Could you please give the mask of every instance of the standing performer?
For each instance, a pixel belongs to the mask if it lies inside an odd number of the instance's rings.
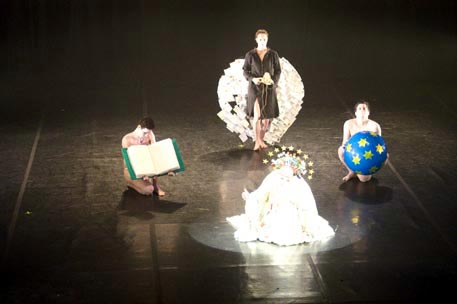
[[[252,49],[246,54],[243,69],[244,75],[249,82],[247,104],[246,110],[247,116],[253,118],[252,122],[255,139],[254,151],[268,147],[264,141],[265,134],[269,127],[270,120],[279,116],[279,110],[276,93],[276,88],[281,74],[280,59],[277,52],[267,47],[268,37],[268,32],[263,29],[259,29],[254,36],[257,43],[257,48]]]
[[[127,148],[133,145],[147,145],[156,142],[155,136],[152,131],[155,126],[154,121],[149,117],[145,117],[138,122],[136,129],[132,132],[125,135],[122,139],[122,147]],[[146,176],[141,180],[133,180],[131,179],[126,165],[124,160],[124,177],[128,187],[132,188],[141,194],[146,195],[156,194],[160,196],[164,196],[165,192],[160,189],[157,182],[157,177],[150,178]]]
[[[348,140],[355,134],[362,131],[368,131],[373,132],[381,136],[381,129],[380,125],[376,122],[368,118],[370,113],[369,104],[367,101],[361,100],[355,104],[354,109],[356,118],[350,119],[345,122],[343,128],[343,138],[341,146],[338,149],[338,153],[340,160],[347,169],[349,173],[343,177],[343,182],[345,182],[352,178],[357,177],[362,182],[366,182],[370,180],[372,176],[370,175],[358,175],[347,166],[344,160],[344,148]]]

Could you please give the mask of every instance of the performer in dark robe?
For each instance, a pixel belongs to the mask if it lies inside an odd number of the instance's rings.
[[[267,47],[268,37],[268,31],[261,29],[256,32],[255,37],[258,47],[246,53],[243,69],[244,75],[249,82],[247,103],[246,110],[247,115],[252,118],[252,122],[255,140],[254,150],[267,147],[264,141],[264,137],[270,123],[270,120],[279,116],[279,110],[276,93],[276,89],[281,73],[280,59],[277,52]]]

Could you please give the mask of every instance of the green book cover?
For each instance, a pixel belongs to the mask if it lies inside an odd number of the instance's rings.
[[[179,165],[179,169],[174,170],[175,173],[181,172],[185,170],[185,166],[182,157],[180,150],[175,138],[173,138],[172,141],[173,145]],[[137,178],[135,173],[130,162],[129,157],[127,151],[128,148],[122,148],[121,151],[127,167],[130,177],[133,180],[139,180],[142,178]],[[163,176],[169,174],[167,173],[164,173],[156,176]]]

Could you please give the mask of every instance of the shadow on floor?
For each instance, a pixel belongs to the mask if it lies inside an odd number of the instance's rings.
[[[129,187],[128,189],[124,191],[121,199],[119,203],[118,208],[120,211],[124,211],[124,215],[137,217],[137,218],[146,220],[154,218],[154,215],[149,212],[151,212],[171,214],[182,208],[188,204],[169,201],[163,198],[161,198],[155,195],[151,196],[142,195]]]
[[[354,178],[340,185],[339,190],[344,191],[344,195],[352,201],[370,205],[382,204],[388,202],[392,200],[393,192],[391,188],[383,186],[379,186],[379,181],[375,178],[373,178],[369,181],[364,183]]]

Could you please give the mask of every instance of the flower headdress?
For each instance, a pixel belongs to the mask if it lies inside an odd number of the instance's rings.
[[[301,149],[296,149],[292,146],[287,147],[283,146],[281,147],[275,147],[274,151],[270,151],[267,155],[271,157],[271,160],[265,159],[263,161],[264,165],[270,163],[275,170],[280,169],[287,166],[293,169],[294,175],[298,175],[304,178],[307,177],[310,181],[314,172],[313,168],[313,162],[310,160],[308,155],[304,153]]]

